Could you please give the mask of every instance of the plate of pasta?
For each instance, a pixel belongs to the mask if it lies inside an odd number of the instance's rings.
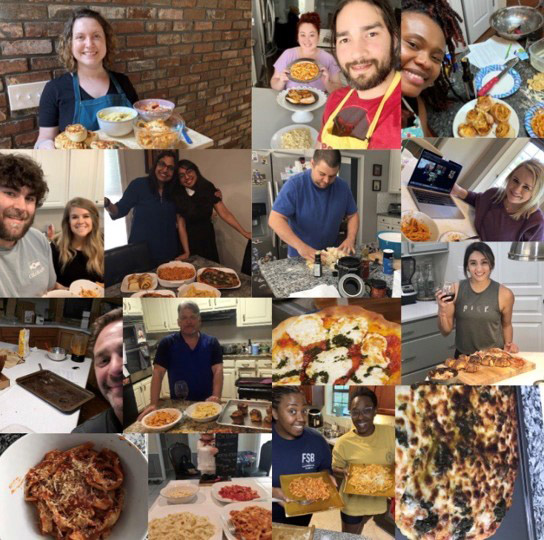
[[[208,505],[198,504],[181,504],[164,506],[154,505],[151,509],[148,516],[149,522],[149,540],[178,540],[187,538],[193,540],[221,540],[223,527],[220,518],[215,512],[211,511]]]
[[[177,287],[194,281],[196,277],[196,269],[192,264],[180,261],[171,261],[160,265],[157,269],[158,281],[161,286],[169,288]]]
[[[187,416],[193,421],[201,423],[210,422],[216,420],[219,416],[222,410],[222,406],[218,403],[209,401],[205,402],[198,402],[194,403],[187,408],[186,411]]]
[[[395,493],[395,473],[394,466],[379,464],[355,464],[351,463],[349,466],[347,480],[344,489],[344,493],[359,495],[387,497],[394,497]]]
[[[42,540],[46,538],[60,538],[60,527],[65,538],[79,536],[102,538],[106,537],[110,540],[144,540],[147,529],[147,462],[141,451],[126,439],[116,434],[27,434],[12,444],[0,457],[0,481],[7,489],[0,490],[0,537],[4,540]],[[70,504],[74,492],[89,501],[96,501],[96,506]],[[39,501],[42,496],[47,496],[47,505]],[[85,531],[80,531],[81,523],[88,523]],[[58,484],[62,488],[57,490],[51,487]],[[54,466],[62,461],[63,467]],[[40,532],[40,525],[45,528]]]
[[[162,432],[167,431],[176,425],[181,420],[182,414],[180,410],[173,408],[164,408],[149,413],[143,417],[141,421],[145,429],[150,432]]]
[[[435,222],[424,213],[409,210],[402,213],[401,224],[401,231],[404,241],[417,242],[432,242],[437,241],[439,234],[438,228]]]
[[[272,540],[272,503],[263,501],[260,502],[248,501],[229,504],[223,507],[221,511],[221,519],[223,523],[223,530],[228,540]],[[229,520],[235,530],[234,535],[229,529],[227,522]]]

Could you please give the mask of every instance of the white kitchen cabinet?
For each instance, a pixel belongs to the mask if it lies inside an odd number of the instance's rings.
[[[438,253],[444,253],[449,251],[449,242],[402,242],[402,255],[422,255]]]
[[[237,316],[237,327],[271,325],[272,323],[272,299],[268,298],[244,298],[238,299]]]
[[[98,150],[71,150],[69,160],[69,176],[70,180],[68,188],[68,199],[76,197],[83,197],[93,201],[96,204],[103,205],[104,168],[103,159],[103,152]]]
[[[236,379],[236,372],[234,367],[226,367],[224,364],[223,369],[223,378],[222,399],[236,399],[237,395],[235,383]]]
[[[141,302],[140,298],[123,298],[123,315],[141,315],[143,314]]]
[[[263,368],[259,367],[258,370],[257,376],[263,378],[272,378],[273,371],[272,368]]]
[[[151,378],[139,382],[133,385],[133,390],[138,410],[140,412],[145,409],[150,402],[150,396],[149,391]]]
[[[400,150],[391,150],[390,153],[389,179],[388,186],[388,193],[401,193],[401,178],[400,155]]]
[[[392,216],[378,215],[377,218],[377,232],[384,231],[391,231],[400,232],[400,228],[401,218]]]
[[[213,309],[219,310],[236,309],[238,304],[238,298],[213,298],[215,299],[210,299],[212,303]]]
[[[169,330],[168,325],[167,302],[164,300],[156,298],[141,299],[143,312],[143,316],[146,332],[159,332]]]

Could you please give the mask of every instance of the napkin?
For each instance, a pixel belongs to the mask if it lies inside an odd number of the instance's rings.
[[[300,298],[308,297],[313,298],[340,298],[340,295],[336,287],[329,285],[322,285],[314,286],[314,288],[293,293],[289,295],[289,297]]]

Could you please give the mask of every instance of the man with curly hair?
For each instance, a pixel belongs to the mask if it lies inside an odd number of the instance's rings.
[[[45,236],[37,230],[31,227],[34,220],[36,209],[43,205],[48,189],[41,166],[30,158],[22,155],[12,154],[2,154],[0,160],[0,297],[29,297],[40,296],[55,287],[56,275],[48,242]]]

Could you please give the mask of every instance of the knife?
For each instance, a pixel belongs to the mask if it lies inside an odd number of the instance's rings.
[[[489,93],[490,91],[501,78],[511,69],[519,62],[519,58],[513,58],[505,64],[504,69],[496,76],[491,79],[478,91],[477,96],[480,97],[485,95]]]

